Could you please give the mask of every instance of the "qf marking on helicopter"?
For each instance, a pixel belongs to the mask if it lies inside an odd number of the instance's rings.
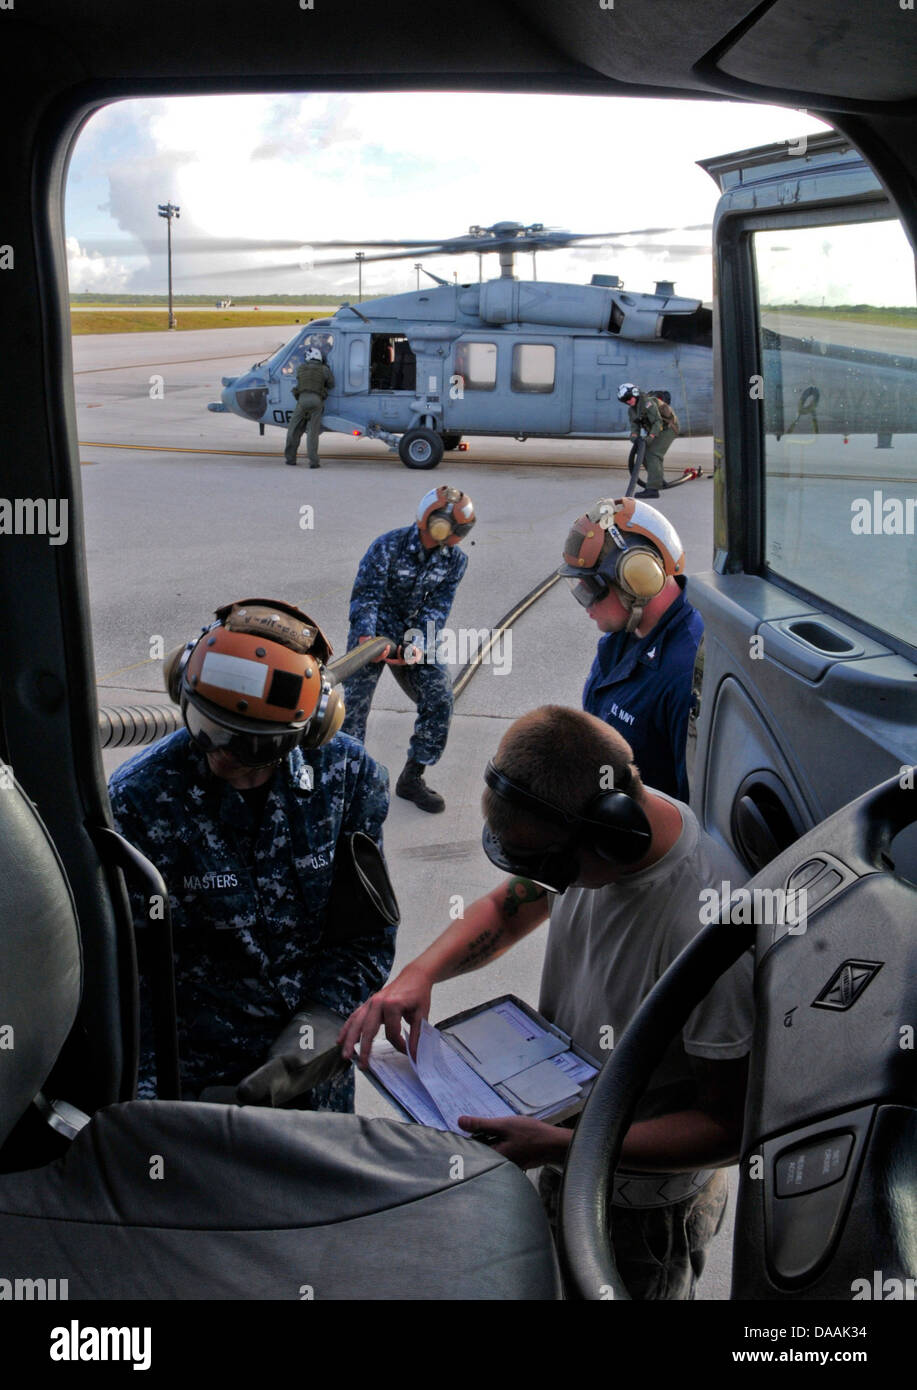
[[[292,385],[307,348],[318,346],[334,373],[336,386],[325,402],[323,429],[385,441],[410,469],[431,469],[467,435],[593,439],[629,438],[627,411],[615,396],[619,382],[628,378],[650,392],[666,391],[686,437],[713,434],[712,311],[697,300],[676,297],[671,281],[657,281],[655,293],[626,292],[617,275],[594,275],[588,286],[514,278],[514,254],[575,246],[594,249],[617,238],[656,235],[675,229],[645,228],[630,232],[579,234],[502,221],[443,242],[365,242],[385,251],[363,259],[381,261],[431,254],[499,253],[501,277],[476,284],[452,285],[425,271],[437,283],[431,288],[343,307],[331,318],[314,321],[267,360],[240,377],[223,378],[222,400],[208,409],[237,414],[260,425],[287,426],[294,406]],[[879,447],[890,447],[893,434],[917,432],[917,358],[789,335],[760,327],[763,429],[777,438],[876,433]],[[736,182],[749,151],[699,162],[722,189],[718,214],[745,192]],[[817,154],[829,169],[863,163],[853,150],[836,142]],[[702,255],[703,247],[670,245],[668,249]],[[350,264],[349,258],[313,262],[316,266]],[[362,243],[324,242],[323,247],[350,247]],[[864,164],[862,178],[876,182]]]

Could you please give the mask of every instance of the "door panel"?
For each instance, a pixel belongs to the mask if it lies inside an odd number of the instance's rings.
[[[800,662],[818,662],[820,670],[794,669],[796,654],[789,659],[787,630],[803,623],[823,624],[829,630],[844,630],[836,620],[765,580],[750,576],[707,574],[690,578],[691,600],[705,619],[704,671],[692,800],[708,830],[741,854],[735,833],[736,808],[748,775],[763,769],[773,774],[785,790],[785,810],[790,819],[797,818],[800,834],[865,790],[917,761],[917,730],[914,719],[917,692],[917,664],[860,634],[857,655],[817,658],[798,643]],[[898,869],[910,879],[917,878],[917,848],[910,838],[896,847]]]
[[[715,224],[718,295],[715,359],[722,464],[717,489],[715,573],[691,579],[691,598],[706,620],[705,656],[693,800],[708,829],[734,847],[741,824],[756,844],[767,844],[768,821],[779,839],[819,821],[891,775],[910,785],[917,758],[917,309],[913,253],[899,219],[866,165],[833,135],[810,144],[807,168],[786,190],[786,154],[776,147],[753,167],[727,173]],[[911,829],[892,846],[897,870],[917,881],[917,837]]]

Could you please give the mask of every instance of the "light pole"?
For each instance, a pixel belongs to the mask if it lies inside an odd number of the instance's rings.
[[[363,251],[356,251],[355,256],[358,268],[358,302],[362,302],[362,265],[365,255]]]
[[[180,208],[170,202],[164,205],[158,205],[158,214],[167,220],[168,270],[168,329],[175,329],[175,322],[173,311],[172,265],[171,222],[173,217],[180,218]]]
[[[418,293],[420,288],[420,274],[422,267],[421,263],[415,263],[414,267],[416,274],[416,286]]]

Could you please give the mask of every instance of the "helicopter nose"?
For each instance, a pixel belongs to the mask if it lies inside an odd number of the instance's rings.
[[[267,407],[268,386],[262,377],[254,373],[249,373],[227,382],[222,393],[222,400],[227,409],[255,421],[261,421]]]

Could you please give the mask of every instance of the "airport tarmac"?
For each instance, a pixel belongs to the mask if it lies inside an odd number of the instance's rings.
[[[266,595],[295,600],[323,625],[338,653],[346,647],[348,599],[358,560],[377,534],[409,523],[425,489],[447,480],[468,490],[480,518],[466,546],[470,561],[450,618],[453,631],[488,628],[556,567],[569,525],[598,497],[623,492],[627,443],[472,440],[469,452],[452,454],[433,473],[409,471],[382,445],[325,436],[321,471],[284,467],[280,430],[259,438],[253,426],[233,416],[207,414],[206,402],[218,398],[219,376],[237,371],[277,345],[271,333],[245,328],[223,333],[79,337],[74,343],[85,533],[99,699],[101,704],[165,704],[159,661],[150,652],[170,648],[198,632],[216,606],[233,598]],[[523,616],[457,702],[448,748],[427,780],[447,797],[443,815],[428,815],[394,796],[385,829],[386,851],[403,912],[395,970],[422,950],[448,923],[457,895],[469,902],[500,880],[480,849],[482,770],[512,719],[538,705],[552,702],[578,707],[597,636],[592,623],[561,582]],[[486,999],[511,992],[536,1005],[546,931],[543,927],[485,969],[443,984],[433,994],[433,1021]],[[665,494],[658,504],[676,525],[686,549],[688,575],[711,568],[713,483],[703,478]],[[389,768],[392,785],[403,763],[414,712],[392,678],[384,673],[368,725],[367,748]],[[732,1212],[712,1248],[699,1295],[710,1300],[728,1298]],[[670,474],[698,461],[710,467],[711,440],[677,440],[669,454]],[[391,1115],[390,1107],[358,1076],[357,1109],[367,1115]],[[138,750],[106,751],[106,774]],[[162,400],[150,396],[151,377],[163,378]]]
[[[854,347],[887,353],[899,354],[913,358],[917,353],[917,323],[912,327],[895,326],[858,321],[854,318],[844,320],[835,315],[795,314],[791,311],[765,311],[760,315],[763,325],[781,334],[806,339],[815,339],[823,343]]]

